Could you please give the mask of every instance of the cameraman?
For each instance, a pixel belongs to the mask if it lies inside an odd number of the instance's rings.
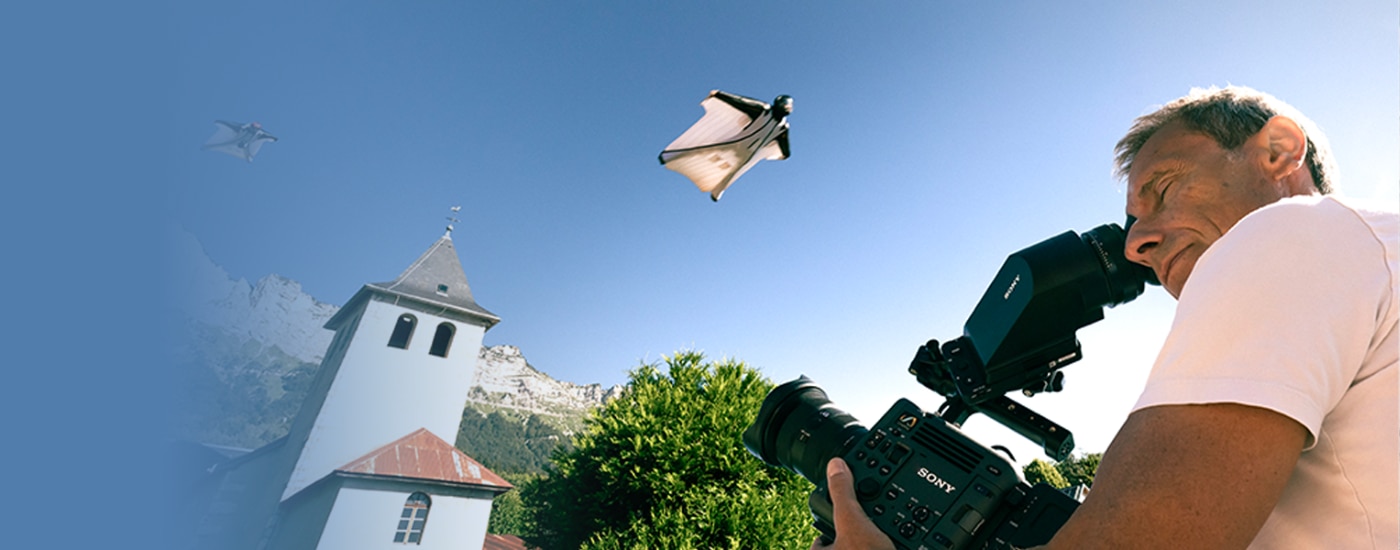
[[[1397,472],[1400,468],[1397,381],[1400,219],[1390,204],[1383,213],[1329,196],[1335,172],[1323,134],[1295,109],[1268,95],[1243,87],[1197,90],[1139,119],[1116,147],[1118,175],[1127,179],[1128,259],[1151,267],[1166,290],[1179,301],[1176,317],[1139,400],[1103,457],[1090,495],[1046,547],[1051,549],[1126,548],[1394,548],[1398,546]],[[863,528],[870,521],[861,515],[851,491],[833,491],[838,548],[891,547],[887,538]],[[839,463],[828,468],[829,484],[851,486]]]

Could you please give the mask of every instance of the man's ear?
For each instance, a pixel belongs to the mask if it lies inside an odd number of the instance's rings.
[[[1307,140],[1304,131],[1294,120],[1282,115],[1275,115],[1267,121],[1263,128],[1254,136],[1260,149],[1256,159],[1264,173],[1270,176],[1273,181],[1278,181],[1296,173],[1303,168],[1307,150]]]

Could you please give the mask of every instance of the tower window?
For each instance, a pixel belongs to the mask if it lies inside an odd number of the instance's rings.
[[[403,349],[407,349],[416,325],[416,318],[410,314],[404,314],[399,316],[387,346]]]
[[[438,325],[429,353],[436,356],[442,357],[446,357],[455,332],[455,328],[451,323],[444,322]]]
[[[436,293],[443,296],[447,296],[449,288],[447,284],[438,284]]]
[[[431,500],[425,493],[416,492],[409,496],[404,506],[394,537],[393,542],[398,543],[420,545],[429,510],[431,506]]]

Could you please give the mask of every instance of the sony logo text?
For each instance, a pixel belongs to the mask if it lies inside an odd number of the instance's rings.
[[[1013,279],[1006,291],[1004,292],[1003,299],[1008,299],[1018,284],[1020,280],[1020,276],[1018,273]]]
[[[947,493],[951,495],[957,488],[944,479],[941,478],[926,468],[920,467],[916,473],[917,475],[936,487],[943,489]]]

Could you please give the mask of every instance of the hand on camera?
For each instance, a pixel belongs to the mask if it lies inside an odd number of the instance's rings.
[[[814,541],[811,548],[815,550],[866,550],[870,549],[895,550],[893,543],[865,514],[855,494],[853,476],[847,464],[841,458],[833,458],[827,464],[827,484],[833,507],[833,521],[837,535],[832,544],[824,545],[819,537]]]

